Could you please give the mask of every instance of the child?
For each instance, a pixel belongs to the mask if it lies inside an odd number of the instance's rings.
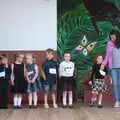
[[[69,104],[68,104],[71,109],[73,102],[73,93],[72,92],[73,80],[75,68],[74,64],[75,63],[71,62],[70,58],[71,60],[71,54],[66,52],[64,55],[64,61],[60,63],[59,73],[60,79],[62,84],[61,84],[63,92],[63,107],[67,107],[67,92],[69,96]]]
[[[58,106],[56,102],[56,93],[55,95],[56,91],[56,83],[58,68],[57,62],[53,60],[54,58],[54,51],[52,49],[48,49],[47,48],[46,53],[47,60],[43,63],[41,72],[42,74],[42,76],[44,80],[44,88],[43,88],[45,93],[44,98],[44,106],[45,108],[49,108],[48,101],[48,93],[51,92],[52,92],[53,107],[56,108],[58,108]]]
[[[26,91],[26,82],[24,78],[26,77],[24,77],[25,73],[25,66],[23,62],[24,58],[24,55],[22,54],[17,54],[15,60],[16,61],[12,64],[11,69],[12,67],[11,82],[13,87],[12,91],[13,89],[14,97],[13,101],[14,103],[14,108],[21,108],[22,97],[22,93],[23,95]]]
[[[34,102],[34,104],[33,108],[36,108],[37,106],[37,100],[38,102],[37,93],[38,90],[37,85],[38,71],[38,67],[34,62],[34,56],[32,54],[28,54],[26,55],[26,59],[27,67],[26,65],[27,71],[26,69],[27,73],[26,76],[28,84],[27,89],[29,96],[28,94],[29,104],[29,108],[32,108],[32,102]]]
[[[100,68],[101,68],[101,65],[103,61],[103,56],[102,55],[98,55],[96,59],[96,63],[93,65],[92,69],[91,82],[90,80],[89,84],[92,85],[92,95],[91,102],[90,106],[93,107],[95,102],[96,102],[97,98],[98,95],[98,106],[99,108],[103,107],[102,104],[102,98],[103,96],[102,95],[104,91],[105,93],[106,89],[104,77],[106,75],[107,71],[107,70],[105,67],[102,71]]]
[[[6,55],[2,55],[1,57],[0,72],[0,109],[4,109],[8,107],[7,105],[8,103],[8,95],[9,83],[11,71],[11,69],[8,64],[8,59]]]

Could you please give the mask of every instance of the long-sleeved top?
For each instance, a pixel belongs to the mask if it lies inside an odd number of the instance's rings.
[[[1,64],[0,67],[0,79],[10,80],[11,68],[9,67],[5,67],[5,65]]]
[[[75,67],[73,62],[68,62],[64,61],[60,63],[59,72],[59,76],[62,77],[73,77],[74,75]]]
[[[58,63],[56,61],[52,60],[46,60],[42,65],[42,70],[45,76],[46,81],[50,84],[52,84],[50,85],[56,84],[57,77],[58,71]]]
[[[107,49],[105,58],[103,62],[103,63],[105,66],[108,65],[109,69],[112,69],[112,51],[114,47],[115,49],[115,44],[110,40],[107,44]]]
[[[101,64],[95,64],[92,66],[92,70],[91,79],[93,82],[94,78],[97,79],[104,79],[104,76],[100,74],[100,70]],[[107,73],[107,68],[105,67],[103,71],[106,73]]]
[[[113,48],[112,55],[112,68],[120,68],[120,48]]]

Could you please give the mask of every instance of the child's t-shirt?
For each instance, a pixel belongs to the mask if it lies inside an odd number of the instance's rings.
[[[69,62],[64,61],[60,63],[59,72],[59,76],[62,77],[73,77],[74,75],[75,67],[74,63],[70,61],[71,62]]]
[[[56,84],[56,82],[58,71],[58,65],[57,61],[51,60],[46,60],[42,65],[42,69],[45,74],[46,80],[47,82],[48,80],[48,83],[52,85],[55,84]]]

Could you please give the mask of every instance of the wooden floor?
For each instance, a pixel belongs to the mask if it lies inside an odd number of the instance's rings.
[[[110,105],[104,106],[104,108],[100,109],[96,107],[94,108],[90,108],[89,106],[85,105],[76,104],[74,108],[70,109],[66,108],[61,108],[61,107],[57,109],[49,108],[51,109],[45,109],[41,107],[40,107],[36,109],[27,109],[27,108],[19,110],[10,109],[4,110],[0,110],[0,120],[120,120],[120,109],[116,109],[111,107]]]

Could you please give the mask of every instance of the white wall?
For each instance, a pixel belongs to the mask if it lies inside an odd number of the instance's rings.
[[[44,49],[51,48],[56,49],[57,39],[57,5],[56,1],[58,0],[0,0],[0,50],[46,50]]]

